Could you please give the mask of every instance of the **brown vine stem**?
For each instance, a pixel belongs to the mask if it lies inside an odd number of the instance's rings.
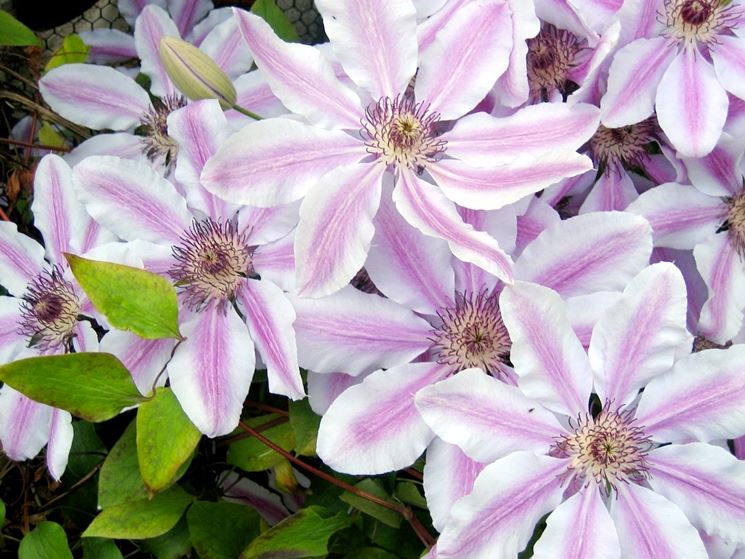
[[[289,412],[285,410],[269,405],[259,402],[252,401],[248,401],[243,405],[259,410],[277,414],[285,417],[289,417]]]
[[[280,416],[257,426],[254,429],[258,432],[263,432],[275,426],[288,422],[288,417]],[[251,438],[253,435],[249,433],[241,433],[222,440],[217,443],[217,447],[222,447],[246,438]]]
[[[43,149],[52,151],[63,152],[70,152],[72,149],[65,147],[61,147],[43,144],[38,144],[5,138],[0,138],[0,142],[12,145],[16,145],[29,148]]]
[[[392,503],[342,481],[303,461],[291,453],[285,450],[257,431],[253,428],[241,421],[239,427],[276,452],[284,457],[295,465],[353,494],[398,513],[408,522],[422,543],[429,549],[436,541],[407,506]]]

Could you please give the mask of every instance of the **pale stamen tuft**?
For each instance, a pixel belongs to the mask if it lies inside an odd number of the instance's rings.
[[[179,95],[169,95],[161,100],[156,99],[152,107],[142,115],[140,122],[145,134],[142,138],[144,154],[152,161],[162,160],[167,167],[175,161],[178,151],[178,143],[168,135],[167,117],[173,112],[186,106],[184,98]]]
[[[718,35],[731,35],[734,27],[738,24],[740,16],[739,7],[725,0],[665,0],[665,13],[660,15],[660,21],[667,26],[666,35],[687,45],[699,45],[716,44]]]

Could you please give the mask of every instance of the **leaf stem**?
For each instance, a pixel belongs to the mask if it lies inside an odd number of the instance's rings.
[[[231,107],[238,112],[255,120],[263,120],[263,118],[257,114],[249,110],[242,107],[236,103]]]

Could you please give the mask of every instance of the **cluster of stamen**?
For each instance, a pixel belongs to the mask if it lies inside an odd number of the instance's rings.
[[[590,140],[589,145],[593,158],[599,169],[607,174],[614,172],[620,174],[624,168],[642,168],[648,157],[647,146],[652,142],[656,141],[656,134],[657,128],[653,117],[640,122],[617,128],[607,128],[601,124]]]
[[[507,330],[502,319],[498,303],[498,293],[482,291],[475,298],[470,294],[457,294],[454,307],[443,308],[438,313],[442,325],[433,330],[433,349],[438,351],[437,362],[455,367],[456,372],[473,367],[478,367],[491,374],[498,376],[503,373],[505,365],[509,363],[511,343]]]
[[[156,99],[150,109],[142,115],[140,122],[144,134],[142,138],[144,154],[152,161],[162,160],[166,166],[174,162],[178,151],[178,143],[168,135],[167,119],[170,114],[186,105],[184,98],[179,95],[173,94],[162,99]]]
[[[576,482],[586,486],[593,480],[606,495],[616,490],[619,483],[640,482],[649,477],[646,456],[653,444],[640,427],[636,425],[633,411],[614,409],[607,403],[603,410],[595,417],[587,415],[577,417],[576,425],[572,424],[573,433],[564,435],[558,439],[550,453],[554,456],[570,459],[570,473]]]
[[[578,65],[578,55],[584,48],[579,39],[573,34],[565,30],[559,29],[550,24],[544,24],[537,36],[527,41],[528,48],[527,59],[527,71],[531,102],[544,102],[549,100],[552,94],[556,91],[560,92],[565,98],[572,86],[569,76],[571,70]]]
[[[403,166],[421,173],[427,164],[436,161],[444,151],[446,142],[438,138],[437,124],[440,117],[439,113],[428,111],[428,104],[421,102],[416,104],[412,95],[400,95],[393,99],[386,97],[368,106],[366,110],[366,119],[361,120],[362,128],[360,132],[365,142],[368,152],[386,165]]]
[[[665,0],[665,12],[661,19],[667,28],[667,36],[689,45],[704,45],[717,42],[717,36],[724,34],[731,34],[733,27],[737,25],[740,15],[737,8],[728,0]]]
[[[21,322],[19,332],[28,338],[30,347],[35,347],[41,351],[53,350],[67,346],[74,336],[74,330],[80,311],[80,303],[72,285],[64,279],[60,270],[55,267],[40,274],[32,281],[24,295],[21,310]]]
[[[745,258],[745,189],[737,195],[727,199],[727,212],[726,219],[718,231],[718,232],[727,230],[731,244],[742,258]]]
[[[178,288],[183,288],[184,302],[193,309],[197,310],[207,303],[214,302],[223,310],[228,302],[233,300],[242,280],[254,275],[252,264],[252,248],[248,246],[246,234],[238,232],[237,224],[231,221],[224,223],[210,219],[195,221],[187,232],[181,237],[181,243],[171,249],[176,263],[168,272]]]

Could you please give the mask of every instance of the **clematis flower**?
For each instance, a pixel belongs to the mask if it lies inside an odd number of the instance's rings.
[[[661,263],[647,267],[629,283],[617,304],[608,309],[595,325],[587,354],[571,329],[562,300],[555,291],[535,284],[521,282],[505,288],[500,299],[503,317],[513,343],[511,357],[518,377],[517,386],[509,386],[470,369],[422,391],[415,397],[420,413],[441,439],[459,446],[470,458],[489,463],[476,478],[473,492],[456,502],[436,547],[438,559],[514,557],[528,542],[539,519],[548,513],[546,528],[534,547],[535,558],[708,557],[699,532],[741,545],[745,540],[740,526],[745,516],[745,465],[727,451],[708,442],[739,436],[745,429],[744,346],[689,354],[690,336],[686,329],[686,293],[682,276],[673,264]]]
[[[33,212],[35,225],[42,233],[44,247],[17,231],[15,224],[0,221],[0,254],[4,263],[0,270],[0,282],[14,297],[0,297],[0,364],[22,357],[66,353],[70,351],[97,351],[98,339],[89,323],[80,321],[80,315],[95,316],[92,305],[73,278],[63,256],[64,252],[85,253],[99,245],[113,240],[113,236],[94,222],[75,198],[70,167],[57,155],[48,155],[41,160],[35,173]],[[47,466],[52,476],[58,480],[65,470],[73,435],[70,413],[35,402],[6,385],[0,388],[0,441],[7,457],[18,461],[33,458],[47,444]]]
[[[376,236],[365,267],[375,285],[388,299],[349,286],[328,297],[317,299],[293,297],[299,364],[320,374],[345,373],[366,378],[335,397],[322,418],[316,451],[326,464],[342,473],[375,474],[406,467],[415,461],[434,437],[413,406],[415,392],[470,366],[508,382],[514,377],[508,357],[511,343],[502,320],[498,299],[501,286],[497,279],[475,266],[461,262],[451,256],[443,240],[424,238],[398,214],[392,201],[384,198],[376,220]],[[516,263],[517,276],[550,285],[567,296],[577,298],[578,306],[588,305],[583,297],[598,291],[618,290],[648,262],[651,246],[649,227],[644,221],[616,212],[590,214],[555,224],[530,243]],[[496,212],[469,212],[463,217],[477,229],[489,231],[509,249],[515,242],[515,217],[510,208]],[[592,318],[578,315],[576,325],[583,337]],[[319,388],[322,392],[337,390],[334,380]],[[607,304],[595,298],[593,308]]]
[[[206,158],[214,152],[230,131],[217,100],[193,102],[169,118],[169,133],[178,139],[181,152],[175,174],[187,190],[184,198],[170,182],[143,163],[107,156],[89,157],[75,167],[74,178],[79,197],[93,217],[130,244],[131,250],[140,255],[147,269],[169,276],[179,289],[181,330],[186,339],[175,351],[167,367],[171,387],[191,421],[207,436],[214,437],[231,432],[237,425],[255,368],[255,347],[266,365],[270,390],[296,399],[305,395],[297,363],[293,324],[295,312],[276,281],[282,284],[293,237],[285,238],[297,221],[297,208],[289,207],[266,210],[237,207],[215,198],[201,188],[197,178]],[[130,359],[139,352],[163,351],[145,340],[127,350]]]
[[[201,179],[208,190],[225,199],[267,208],[303,198],[295,247],[298,294],[316,297],[332,293],[345,286],[363,265],[374,233],[373,219],[379,209],[384,176],[394,175],[396,184],[392,196],[401,215],[424,234],[445,240],[455,255],[507,281],[512,281],[512,263],[494,238],[462,221],[454,204],[477,209],[499,209],[554,182],[589,169],[589,160],[573,151],[590,136],[597,121],[596,109],[588,105],[523,111],[503,121],[481,112],[461,118],[481,101],[507,66],[512,45],[512,21],[507,4],[501,0],[485,0],[461,5],[425,52],[418,53],[416,11],[410,1],[318,1],[335,56],[361,93],[341,83],[320,51],[312,47],[281,42],[261,18],[236,9],[236,18],[257,65],[282,103],[308,121],[270,119],[248,125],[231,138],[206,165]],[[460,119],[449,132],[443,132],[445,122]]]
[[[741,1],[699,0],[656,0],[652,2],[639,2],[621,10],[621,20],[625,35],[634,39],[616,53],[610,68],[607,92],[601,102],[602,123],[614,128],[641,121],[650,116],[655,108],[659,124],[675,148],[685,157],[702,157],[713,149],[722,131],[727,115],[728,93],[745,99],[745,91],[739,78],[745,63],[745,43],[742,38],[743,5]]]

